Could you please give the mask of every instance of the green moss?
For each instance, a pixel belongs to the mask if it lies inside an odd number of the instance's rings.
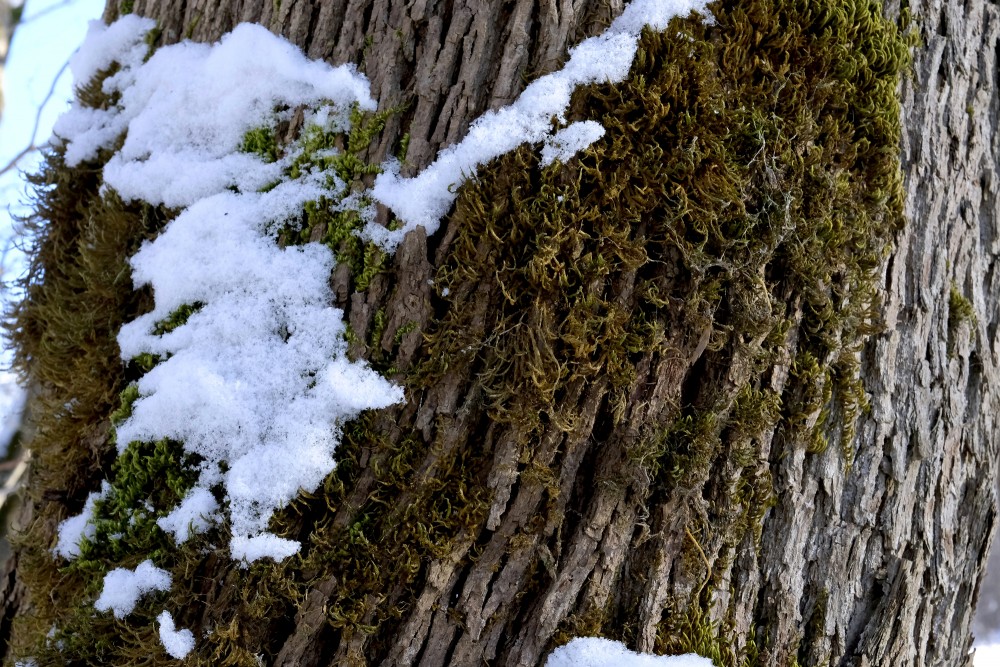
[[[719,634],[718,624],[710,621],[701,604],[692,604],[683,612],[675,616],[671,614],[672,622],[660,625],[655,651],[659,654],[678,655],[693,653],[710,659],[718,667],[737,665],[734,649]]]
[[[381,340],[385,330],[386,324],[386,315],[384,309],[380,309],[374,314],[369,343],[372,349],[378,350],[381,345]]]
[[[120,405],[116,410],[112,412],[110,418],[113,425],[118,426],[131,416],[133,406],[140,396],[138,386],[135,382],[127,386],[120,394]]]
[[[322,171],[330,175],[330,185],[335,187],[333,196],[306,203],[303,224],[291,226],[282,231],[280,242],[290,244],[319,240],[334,250],[338,263],[350,266],[352,287],[357,291],[366,291],[374,277],[383,271],[387,257],[386,253],[373,244],[364,242],[357,234],[370,214],[372,202],[362,193],[372,177],[380,172],[381,165],[367,161],[367,154],[375,140],[382,135],[387,119],[400,111],[396,108],[374,113],[363,111],[355,105],[349,113],[348,121],[350,130],[345,133],[335,122],[326,127],[308,123],[294,140],[297,153],[285,172],[288,177],[297,178],[307,171]],[[275,131],[268,125],[251,130],[244,138],[242,150],[259,155],[271,162],[282,154],[286,147],[281,145]],[[344,199],[357,192],[349,205],[344,206]]]
[[[132,359],[131,363],[136,369],[142,373],[147,373],[153,369],[162,359],[159,355],[148,353],[141,353]]]
[[[163,335],[171,332],[187,323],[190,316],[199,311],[204,305],[200,303],[186,304],[179,307],[172,312],[165,318],[155,323],[152,331],[153,335]]]
[[[394,335],[394,344],[399,345],[405,336],[414,331],[419,327],[418,323],[411,321],[398,328]]]
[[[275,162],[278,157],[278,148],[273,128],[266,126],[260,126],[249,130],[244,135],[240,148],[242,152],[254,154],[258,156],[268,163]]]
[[[978,319],[972,302],[963,295],[956,284],[952,282],[949,295],[948,327],[949,341],[949,350],[954,350],[955,344],[955,335],[964,325],[968,325],[970,338],[975,336],[975,326]]]
[[[169,556],[170,542],[156,523],[157,519],[164,516],[179,503],[196,479],[195,467],[191,458],[185,455],[180,444],[165,439],[154,443],[131,442],[116,458],[112,468],[110,490],[106,497],[95,504],[96,538],[81,543],[81,556],[72,562],[69,567],[95,576],[102,575],[112,567],[136,558],[140,561],[150,557],[159,565]]]

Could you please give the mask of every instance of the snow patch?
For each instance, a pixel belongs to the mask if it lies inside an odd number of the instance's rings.
[[[192,534],[196,534],[206,531],[217,517],[219,506],[211,491],[203,487],[196,486],[188,492],[180,504],[167,515],[157,520],[158,526],[166,532],[171,534],[177,544],[183,544]]]
[[[96,535],[96,526],[94,522],[94,508],[97,501],[105,498],[110,491],[110,485],[105,480],[100,491],[90,493],[80,514],[66,519],[59,524],[57,542],[56,546],[52,550],[55,555],[71,560],[81,556],[81,543],[85,540],[92,540]]]
[[[375,109],[366,80],[352,67],[307,60],[298,49],[259,26],[244,23],[215,45],[184,43],[163,48],[111,86],[120,94],[120,105],[108,111],[108,126],[125,132],[124,144],[104,168],[104,183],[124,197],[183,209],[153,242],[144,244],[131,261],[135,285],[153,287],[155,309],[124,326],[118,338],[124,360],[149,352],[163,360],[138,381],[139,396],[128,419],[117,428],[119,450],[134,442],[171,438],[202,458],[199,480],[185,502],[158,522],[181,542],[214,514],[209,498],[213,485],[224,484],[233,535],[231,553],[236,559],[284,558],[296,552],[299,544],[265,534],[270,516],[304,490],[313,491],[333,468],[333,452],[340,439],[339,425],[365,409],[385,407],[402,400],[403,393],[363,363],[348,361],[343,312],[333,306],[329,278],[335,262],[331,250],[319,244],[281,248],[276,241],[277,229],[298,219],[306,203],[325,197],[335,202],[345,188],[332,174],[307,173],[294,180],[285,175],[296,151],[273,163],[239,149],[248,130],[276,126],[282,110],[306,106],[318,109],[305,123],[343,131],[351,108]],[[169,334],[156,334],[156,324],[181,307],[197,303],[202,307]],[[66,137],[69,146],[94,144],[84,132]],[[344,199],[342,209],[357,203]]]
[[[565,162],[579,152],[585,149],[605,135],[605,128],[599,123],[595,121],[583,121],[573,123],[555,133],[552,137],[547,137],[541,151],[541,166],[548,166],[556,161]]]
[[[629,650],[622,643],[603,638],[576,638],[567,644],[554,650],[546,662],[546,667],[713,667],[713,662],[706,658],[692,654],[677,656],[659,656],[636,653]]]
[[[159,636],[166,652],[172,657],[179,660],[185,658],[194,648],[195,641],[192,631],[188,629],[176,630],[174,621],[170,613],[165,610],[157,617],[159,625]]]
[[[134,571],[124,568],[116,568],[105,575],[102,593],[94,605],[99,612],[111,610],[116,618],[122,619],[131,613],[142,596],[155,591],[169,591],[171,584],[171,577],[168,572],[153,565],[152,561],[147,559],[138,565]]]
[[[89,20],[87,34],[80,48],[68,61],[76,85],[84,85],[100,73],[117,63],[122,71],[130,71],[141,65],[149,50],[144,37],[157,25],[154,20],[131,14],[123,17],[108,27],[100,20]]]
[[[118,91],[130,81],[148,53],[148,47],[144,41],[146,34],[155,27],[155,21],[134,15],[126,15],[110,26],[105,26],[99,19],[89,22],[88,33],[81,47],[70,59],[70,67],[77,87],[85,85],[100,72],[106,70],[115,63],[119,63],[119,72],[104,81],[103,90],[108,95]],[[54,122],[53,133],[55,138],[66,143],[65,160],[71,167],[96,156],[99,150],[112,144],[123,131],[126,119],[120,117],[119,108],[97,109],[85,107],[74,101],[70,109]]]
[[[986,643],[973,646],[973,663],[975,667],[997,667],[1000,663],[1000,643]]]
[[[276,560],[281,560],[297,553],[300,547],[300,543],[270,534],[266,533],[252,536],[240,535],[234,535],[231,542],[231,553],[234,559],[239,559],[249,563],[265,558],[270,558]]]
[[[324,99],[373,111],[368,81],[351,64],[334,68],[321,61],[310,61],[293,45],[255,24],[241,24],[214,45],[186,42],[158,49],[147,62],[141,62],[147,51],[143,38],[156,23],[128,15],[106,29],[95,25],[76,58],[83,63],[73,70],[78,85],[90,79],[76,76],[77,69],[91,76],[117,60],[121,69],[103,82],[104,93],[121,96],[118,103],[105,111],[75,104],[57,123],[53,132],[66,142],[66,160],[70,167],[96,156],[99,149],[109,147],[127,130],[124,144],[105,166],[104,180],[127,200],[138,199],[175,208],[184,207],[233,186],[244,192],[256,191],[281,177],[282,163],[264,163],[259,157],[238,151],[245,133],[271,119],[276,108],[319,107]]]

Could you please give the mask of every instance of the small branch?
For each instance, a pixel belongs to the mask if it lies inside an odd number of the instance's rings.
[[[14,169],[22,159],[39,148],[33,143],[23,149],[5,165],[0,170],[0,176],[1,176]]]
[[[37,137],[43,112],[53,96],[58,82],[70,64],[67,60],[60,68],[54,77],[46,94],[38,108],[36,114],[29,144],[0,169],[0,176],[1,176],[14,169],[21,160],[28,155],[42,147],[37,144]]]
[[[49,14],[64,8],[75,3],[77,0],[63,0],[63,1],[45,8],[36,14],[26,17],[22,16],[16,25],[18,26],[27,24],[37,20]]]

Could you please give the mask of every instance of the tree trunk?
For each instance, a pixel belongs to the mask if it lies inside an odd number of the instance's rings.
[[[351,349],[408,388],[406,405],[366,414],[346,428],[335,474],[276,518],[273,529],[304,542],[302,556],[243,569],[201,543],[173,561],[178,624],[196,631],[198,659],[213,664],[336,665],[537,665],[572,636],[604,635],[649,653],[701,652],[722,665],[968,665],[974,605],[995,519],[998,281],[997,76],[1000,9],[986,0],[912,2],[913,63],[900,79],[902,144],[893,143],[894,108],[861,109],[893,67],[838,73],[837,34],[884,41],[907,27],[897,2],[885,8],[885,27],[863,22],[868,3],[758,1],[713,3],[716,25],[685,18],[663,36],[646,35],[629,84],[590,87],[574,97],[573,117],[603,119],[608,145],[547,172],[527,148],[493,162],[466,186],[438,234],[411,233],[366,290],[341,266],[332,279],[356,337]],[[74,664],[166,664],[149,608],[121,622],[91,615],[93,572],[60,573],[49,552],[58,520],[75,513],[111,467],[108,417],[127,378],[113,350],[117,327],[144,307],[119,272],[64,277],[94,269],[83,249],[55,276],[53,243],[76,249],[97,238],[114,268],[170,213],[129,211],[117,241],[74,214],[58,234],[43,229],[33,285],[14,325],[24,368],[44,388],[34,408],[41,424],[20,547],[8,566],[3,614],[16,656],[56,661],[45,635],[52,626],[77,629],[60,654]],[[560,67],[570,46],[601,31],[622,9],[621,2],[555,5],[527,0],[453,3],[137,0],[131,10],[160,21],[160,41],[215,40],[241,20],[260,22],[318,59],[359,63],[382,110],[399,107],[367,154],[379,162],[410,135],[405,170],[417,173],[484,111],[513,101],[529,80]],[[60,335],[61,364],[23,342],[57,326],[55,316],[33,308],[62,279],[96,316]],[[94,169],[62,177],[42,214],[99,206]],[[104,378],[86,397],[72,394],[59,372]],[[83,338],[95,351],[86,371],[64,361]],[[658,158],[632,163],[644,136],[657,135]],[[74,417],[42,423],[70,401],[78,401]],[[567,193],[566,209],[539,195],[547,188]]]

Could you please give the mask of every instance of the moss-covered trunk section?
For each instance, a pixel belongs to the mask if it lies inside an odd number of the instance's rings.
[[[165,444],[113,461],[112,412],[129,408],[122,388],[144,369],[117,362],[116,329],[148,305],[131,291],[125,259],[174,212],[125,205],[99,194],[101,160],[70,171],[55,154],[43,176],[32,271],[12,324],[22,370],[40,387],[26,523],[3,588],[12,656],[49,664],[168,664],[153,619],[165,607],[199,639],[190,661],[214,665],[541,665],[551,648],[576,636],[603,635],[657,654],[697,651],[723,665],[966,665],[972,607],[995,515],[997,275],[996,50],[1000,16],[992,3],[883,5],[869,0],[755,0],[713,3],[714,22],[680,18],[663,34],[646,33],[628,80],[576,91],[571,116],[602,122],[607,135],[568,163],[542,167],[532,146],[494,161],[466,186],[437,236],[411,233],[391,260],[350,237],[352,223],[317,205],[304,212],[306,238],[330,243],[341,261],[331,280],[350,323],[352,351],[406,387],[406,405],[367,414],[345,427],[336,472],[273,519],[271,530],[304,543],[299,556],[242,569],[227,558],[224,524],[177,549],[153,526],[143,526],[69,564],[50,555],[56,528],[104,478],[153,504],[171,502],[184,467],[178,448]],[[387,115],[376,118],[368,147],[343,143],[371,163],[408,145],[406,169],[418,170],[485,108],[512,100],[528,77],[556,68],[569,47],[622,9],[617,3],[556,8],[529,0],[412,6],[386,1],[229,3],[140,0],[107,8],[109,17],[134,10],[161,20],[160,40],[215,39],[238,20],[257,20],[289,36],[313,56],[361,62]],[[146,600],[124,621],[92,610],[103,572],[150,556],[175,575],[172,592]],[[280,151],[274,136],[260,136],[253,150]],[[352,173],[359,187],[371,177],[360,167]]]

